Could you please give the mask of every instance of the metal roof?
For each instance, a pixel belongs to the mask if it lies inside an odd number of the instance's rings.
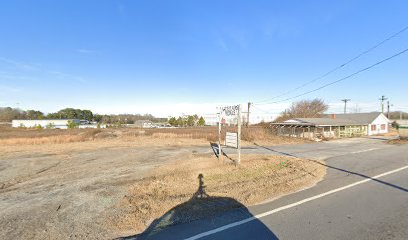
[[[336,119],[345,119],[350,120],[363,125],[367,125],[372,123],[378,116],[382,114],[383,113],[377,112],[374,112],[370,113],[359,113],[341,114],[336,114]]]
[[[359,124],[351,120],[345,119],[341,119],[323,118],[296,118],[292,120],[296,120],[302,123],[308,123],[312,125],[319,126],[336,126],[355,125],[359,125]]]
[[[343,114],[335,114],[334,118],[325,117],[323,118],[296,118],[290,119],[282,123],[274,123],[274,125],[288,125],[311,126],[344,126],[363,125],[367,125],[372,123],[376,118],[383,113],[379,113],[375,112],[373,113],[365,113]]]

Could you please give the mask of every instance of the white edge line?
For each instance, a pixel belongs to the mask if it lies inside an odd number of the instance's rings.
[[[367,152],[379,149],[377,148],[373,148],[369,149],[363,150],[352,152],[350,153],[353,154],[354,154]]]
[[[246,223],[269,215],[291,208],[323,197],[343,190],[365,183],[381,177],[395,173],[403,170],[408,168],[408,165],[403,167],[383,173],[367,179],[363,180],[341,187],[328,191],[324,193],[313,196],[291,204],[274,209],[239,221],[225,225],[221,227],[205,232],[195,235],[186,239],[187,240],[193,240],[197,239],[217,233]]]

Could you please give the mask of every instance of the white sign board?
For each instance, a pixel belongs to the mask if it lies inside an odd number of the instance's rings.
[[[238,160],[237,158],[236,164],[240,164],[241,154],[241,105],[235,105],[231,106],[226,106],[218,108],[219,112],[218,113],[219,118],[218,129],[218,147],[219,151],[218,158],[222,160],[223,153],[222,155],[221,142],[221,129],[223,124],[225,124],[226,117],[234,117],[234,121],[236,121],[237,125],[237,133],[233,133],[229,132],[226,133],[226,140],[225,142],[227,146],[231,146],[232,147],[237,148]]]
[[[234,105],[236,106],[229,106],[221,107],[221,115],[230,116],[238,115],[239,109],[239,105]]]
[[[236,133],[231,132],[227,132],[226,135],[225,141],[225,145],[228,146],[236,148],[238,148],[238,134]]]

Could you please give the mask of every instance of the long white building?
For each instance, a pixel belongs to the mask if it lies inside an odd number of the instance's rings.
[[[88,124],[87,125],[88,121],[82,121],[78,119],[45,119],[41,120],[12,120],[12,127],[17,128],[19,127],[32,128],[39,126],[43,128],[48,128],[46,127],[52,126],[52,128],[59,129],[66,129],[68,128],[68,124],[69,122],[73,122],[78,125],[78,128],[97,128],[97,125],[93,124]],[[105,125],[100,125],[101,128],[105,128],[107,126]]]
[[[249,119],[249,123],[252,124],[257,124],[263,122],[271,122],[278,116],[276,115],[269,114],[251,113]],[[207,126],[215,126],[217,125],[219,120],[217,114],[205,114],[207,115],[203,115],[203,117]],[[226,124],[236,124],[236,117],[228,117],[226,120]],[[243,113],[241,117],[242,123],[247,122],[247,113]]]

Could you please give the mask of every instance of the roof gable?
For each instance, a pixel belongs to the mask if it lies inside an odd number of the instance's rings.
[[[385,117],[382,113],[378,112],[374,112],[370,113],[358,113],[340,114],[336,114],[336,119],[345,119],[354,121],[356,123],[366,125],[370,124],[376,120],[380,115],[383,115]]]
[[[296,118],[295,120],[304,124],[318,125],[323,126],[338,126],[351,125],[355,125],[357,124],[353,121],[346,119],[342,119],[324,118]]]
[[[335,114],[335,118],[323,117],[325,118],[296,118],[290,119],[284,122],[286,124],[304,125],[321,126],[341,126],[364,125],[368,125],[374,122],[377,118],[382,118],[389,122],[383,113],[374,112],[372,113],[364,113],[342,114]]]

